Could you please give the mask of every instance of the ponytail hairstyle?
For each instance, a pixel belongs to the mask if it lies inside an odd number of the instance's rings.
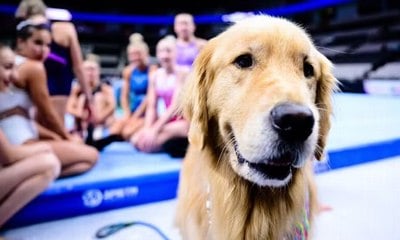
[[[21,20],[27,19],[33,16],[38,15],[46,16],[46,11],[47,7],[43,1],[41,0],[22,0],[18,6],[16,11],[15,14],[15,18]]]

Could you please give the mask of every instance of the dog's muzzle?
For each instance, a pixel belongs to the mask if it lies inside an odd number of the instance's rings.
[[[269,118],[272,131],[276,133],[277,137],[272,143],[274,150],[261,159],[253,160],[246,159],[241,153],[236,138],[233,138],[233,143],[238,162],[239,168],[244,169],[244,176],[249,180],[264,186],[283,186],[292,178],[292,172],[304,165],[306,154],[307,144],[307,140],[312,134],[315,122],[313,112],[306,106],[294,103],[282,103],[275,106],[270,112]]]

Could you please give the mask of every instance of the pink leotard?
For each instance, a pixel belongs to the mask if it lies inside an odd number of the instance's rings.
[[[169,74],[166,78],[162,78],[160,77],[156,78],[155,87],[157,99],[157,115],[160,116],[170,107],[177,83],[177,75],[173,75]],[[173,121],[179,119],[179,116],[173,116],[170,121]],[[164,71],[165,71],[166,70],[160,69],[156,71]],[[164,75],[166,73],[165,72],[162,74]]]

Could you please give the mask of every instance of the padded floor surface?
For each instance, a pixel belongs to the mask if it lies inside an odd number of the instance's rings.
[[[344,168],[320,174],[316,177],[320,199],[323,204],[332,207],[330,211],[323,212],[316,218],[314,232],[314,240],[400,240],[398,230],[400,215],[400,209],[397,205],[400,201],[400,178],[399,174],[400,164],[400,157],[396,157]],[[181,238],[173,223],[177,203],[176,199],[168,200],[80,216],[13,229],[0,234],[8,240],[69,240],[73,239],[86,240],[95,240],[95,234],[101,227],[111,224],[135,221],[141,221],[151,224],[165,234],[171,240],[180,240]],[[151,229],[141,226],[131,226],[116,233],[105,239],[110,240],[141,240],[145,239],[158,240],[163,239]]]
[[[128,143],[112,143],[116,146],[110,146],[110,150],[106,150],[100,154],[100,159],[93,169],[82,175],[60,179],[56,181],[42,194],[27,206],[12,219],[5,228],[20,226],[39,222],[52,220],[123,207],[174,198],[176,195],[176,190],[178,182],[181,159],[175,159],[166,154],[146,154],[135,151]]]

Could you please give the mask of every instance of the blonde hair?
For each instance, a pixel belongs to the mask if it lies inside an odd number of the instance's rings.
[[[166,36],[159,40],[157,44],[157,46],[161,44],[162,43],[167,43],[168,45],[172,45],[171,46],[176,44],[176,40],[177,41],[175,36],[173,35],[166,35]]]
[[[85,61],[93,62],[99,65],[100,67],[100,59],[99,55],[92,53],[88,53],[86,56]]]
[[[142,50],[148,55],[149,55],[149,48],[147,44],[144,40],[143,35],[139,33],[134,33],[130,35],[129,40],[129,44],[127,48],[127,50],[128,52],[130,48],[134,47],[138,48]]]
[[[22,0],[18,6],[18,7],[15,13],[15,17],[17,18],[26,19],[31,17],[35,15],[39,15],[46,16],[46,11],[47,7],[45,3],[41,0]]]

